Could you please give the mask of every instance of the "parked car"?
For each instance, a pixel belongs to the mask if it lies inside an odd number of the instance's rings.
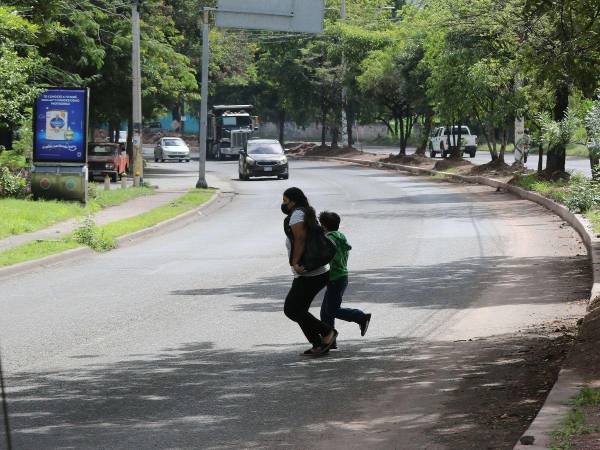
[[[284,150],[279,141],[272,139],[253,139],[248,141],[246,149],[240,151],[239,162],[239,176],[240,180],[247,180],[251,177],[275,176],[281,179],[289,179],[289,171],[288,160],[284,153]]]
[[[123,145],[118,143],[98,142],[93,142],[88,144],[88,177],[91,181],[95,176],[104,176],[108,175],[114,183],[126,172],[130,164],[128,156]]]
[[[458,127],[454,125],[453,129],[454,133],[451,134],[450,127],[438,127],[430,138],[429,141],[428,146],[431,158],[434,158],[438,153],[443,158],[450,154],[452,150],[456,145],[456,141],[458,137]],[[467,153],[471,158],[475,157],[478,143],[477,136],[472,134],[468,126],[461,126],[461,134],[460,138],[461,156]],[[448,144],[450,141],[450,147]]]
[[[163,162],[168,159],[176,159],[180,161],[190,161],[190,149],[183,139],[175,137],[163,137],[158,142],[154,150],[154,158],[155,162],[161,161]]]

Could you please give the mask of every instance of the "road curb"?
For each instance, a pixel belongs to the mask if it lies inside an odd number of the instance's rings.
[[[116,239],[120,249],[149,236],[184,226],[194,221],[197,217],[205,214],[205,210],[210,208],[219,201],[227,197],[218,190],[213,197],[205,203],[199,206],[174,217],[147,228],[120,237]],[[42,258],[0,268],[0,279],[22,274],[33,270],[45,268],[62,262],[96,254],[96,252],[88,247],[77,248]]]
[[[449,180],[474,184],[480,184],[507,191],[523,199],[536,203],[557,215],[575,229],[582,239],[587,249],[592,265],[593,282],[588,307],[588,312],[600,306],[600,240],[594,232],[591,226],[583,216],[571,212],[566,207],[538,194],[523,189],[498,180],[479,176],[468,176],[397,164],[338,157],[309,157],[304,159],[324,159],[341,161],[375,168],[400,170],[419,175],[441,175]],[[585,384],[583,377],[568,367],[568,355],[567,363],[560,371],[556,381],[538,414],[515,446],[513,450],[534,450],[550,448],[551,440],[550,434],[558,428],[561,422],[571,409],[570,401],[576,396]],[[520,444],[521,440],[524,436],[533,437],[533,444],[529,445]]]

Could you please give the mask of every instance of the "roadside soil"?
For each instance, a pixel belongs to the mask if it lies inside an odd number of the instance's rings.
[[[285,151],[287,155],[292,155],[296,157],[341,157],[358,159],[368,161],[379,161],[388,156],[361,152],[355,148],[347,147],[332,148],[329,146],[321,146],[315,143],[287,143]]]
[[[358,159],[366,161],[375,161],[412,166],[433,170],[444,171],[450,170],[457,174],[470,176],[487,176],[506,181],[518,174],[528,171],[521,166],[515,164],[509,165],[503,162],[496,161],[477,166],[465,159],[433,159],[426,156],[414,155],[402,155],[392,154],[388,155],[365,153],[351,147],[332,148],[328,146],[322,146],[316,143],[300,142],[286,143],[286,154],[298,157],[341,157]]]
[[[575,370],[578,374],[582,375],[588,387],[600,389],[600,351],[598,350],[600,341],[600,306],[598,306],[587,314],[579,328],[579,332],[566,362],[569,368]],[[582,433],[575,437],[573,443],[572,450],[595,450],[600,449],[600,432]],[[590,407],[583,408],[586,418],[586,427],[590,430],[600,430],[600,406]]]
[[[466,450],[499,449],[512,449],[538,413],[557,378],[558,374],[573,343],[577,327],[575,319],[565,319],[522,331],[516,334],[491,337],[456,343],[462,352],[477,356],[477,370],[465,376],[458,390],[445,407],[443,424],[439,424],[433,431],[439,441],[445,448]]]

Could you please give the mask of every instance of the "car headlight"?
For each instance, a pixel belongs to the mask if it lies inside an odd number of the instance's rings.
[[[106,169],[114,169],[114,167],[115,167],[113,163],[106,163],[105,166]]]
[[[287,164],[288,162],[287,158],[283,158],[278,162],[280,165]]]

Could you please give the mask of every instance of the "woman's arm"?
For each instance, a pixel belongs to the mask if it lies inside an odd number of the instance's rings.
[[[293,237],[293,245],[291,265],[294,267],[299,265],[299,263],[303,255],[305,249],[306,235],[306,227],[304,222],[300,222],[291,226]]]

